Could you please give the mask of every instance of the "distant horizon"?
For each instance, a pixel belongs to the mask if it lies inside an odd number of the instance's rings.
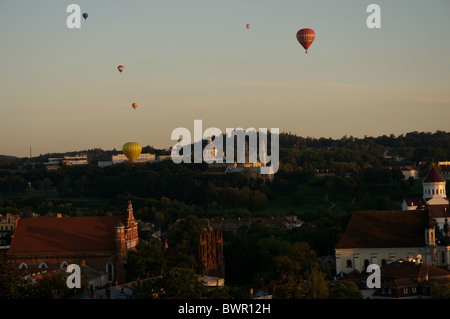
[[[378,138],[384,136],[390,137],[392,134],[396,138],[412,133],[427,134],[435,134],[438,132],[442,132],[450,135],[450,131],[440,130],[436,130],[434,131],[410,131],[398,134],[391,133],[378,135],[366,135],[362,136],[349,135],[345,134],[340,137],[327,137],[323,136],[319,137],[313,136],[304,136],[297,134],[293,132],[280,132],[280,135],[284,134],[291,135],[307,139],[308,138],[318,140],[322,138],[326,139],[339,140],[345,138],[343,137],[358,139],[362,140],[366,138]],[[110,148],[94,147],[77,150],[54,151],[42,153],[39,153],[39,155],[33,155],[33,147],[31,147],[31,158],[43,156],[53,154],[76,153],[81,153],[86,152],[92,150],[99,149],[103,151],[115,151],[122,152],[122,144],[121,146]],[[170,145],[166,147],[159,147],[154,145],[142,143],[138,141],[135,141],[141,144],[142,148],[146,147],[150,147],[159,150],[167,150],[171,147],[176,144],[176,140]],[[24,156],[13,155],[7,154],[0,154],[0,157],[25,158],[30,158],[30,148],[28,148],[28,154]]]

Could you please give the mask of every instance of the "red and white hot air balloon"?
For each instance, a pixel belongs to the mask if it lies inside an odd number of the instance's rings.
[[[315,34],[314,30],[309,28],[305,28],[298,31],[296,35],[298,41],[305,49],[306,50],[305,53],[307,53],[307,51],[310,46],[314,40],[315,38]]]
[[[122,73],[123,69],[124,71],[124,66],[122,65],[120,65],[116,68]]]
[[[246,24],[246,28],[249,29],[250,28],[250,24]]]

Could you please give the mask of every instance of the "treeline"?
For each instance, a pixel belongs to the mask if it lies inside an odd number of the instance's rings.
[[[442,131],[430,132],[419,132],[415,131],[397,136],[393,134],[376,137],[370,137],[358,138],[351,136],[345,136],[340,139],[324,138],[301,137],[290,133],[284,133],[280,134],[280,147],[285,148],[297,148],[301,150],[310,149],[318,149],[322,150],[330,148],[342,148],[353,149],[358,148],[362,150],[369,149],[381,155],[385,151],[389,151],[391,155],[405,157],[406,161],[412,162],[427,161],[433,160],[438,161],[450,160],[450,133]]]

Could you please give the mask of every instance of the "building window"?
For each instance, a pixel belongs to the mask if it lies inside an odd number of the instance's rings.
[[[387,264],[387,262],[384,258],[381,263],[382,267],[383,266]]]
[[[404,289],[403,287],[403,292],[404,294],[408,294],[408,289],[406,286]]]
[[[68,263],[64,261],[64,263],[63,261],[60,265],[60,269],[64,269],[64,268],[68,267]]]
[[[392,289],[390,287],[388,290],[388,294],[392,295],[390,294],[392,294]]]
[[[364,260],[364,270],[366,270],[369,265],[370,264],[368,260],[366,260],[368,259]]]
[[[412,293],[416,293],[417,291],[416,287],[414,287],[416,286],[412,287]]]
[[[346,264],[346,268],[352,268],[352,264],[351,260],[347,260]]]
[[[113,266],[111,262],[110,262],[106,265],[106,269],[108,276],[108,281],[113,281]]]
[[[28,269],[27,265],[25,263],[21,263],[18,268],[21,269]]]
[[[41,262],[38,267],[39,269],[44,268],[48,268],[45,262]]]

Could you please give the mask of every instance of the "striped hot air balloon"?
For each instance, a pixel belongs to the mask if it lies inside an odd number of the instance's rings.
[[[314,30],[309,28],[305,28],[298,31],[296,35],[298,41],[304,48],[306,54],[308,49],[314,40],[315,38],[315,34]]]

